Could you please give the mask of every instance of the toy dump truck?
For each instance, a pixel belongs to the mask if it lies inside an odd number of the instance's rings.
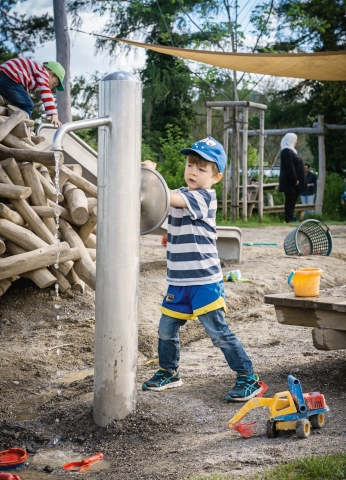
[[[269,407],[269,412],[266,430],[266,434],[268,438],[277,438],[281,430],[295,430],[298,438],[308,438],[311,431],[311,427],[318,429],[322,428],[325,423],[325,413],[330,410],[326,404],[324,396],[318,392],[311,392],[303,394],[299,380],[290,375],[288,378],[289,391],[280,392],[275,394],[273,398],[254,398],[249,400],[243,407],[228,423],[228,428],[238,431],[244,438],[248,438],[254,435],[257,429],[257,425],[255,421],[249,424],[240,422],[250,410],[261,407]],[[262,389],[266,390],[267,386],[264,384]]]

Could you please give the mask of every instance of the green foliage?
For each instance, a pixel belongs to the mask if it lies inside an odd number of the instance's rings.
[[[183,135],[181,130],[179,127],[168,124],[166,127],[166,133],[165,137],[160,139],[162,160],[158,163],[157,170],[161,173],[170,189],[176,189],[185,185],[184,177],[184,173],[186,161],[186,157],[178,152],[182,149],[192,144],[192,138],[186,139]]]
[[[146,145],[143,139],[142,140],[141,157],[142,161],[147,160],[156,161],[157,155],[147,144]]]
[[[344,179],[342,176],[335,173],[331,173],[327,172],[326,179],[324,196],[323,205],[323,214],[327,216],[333,220],[346,220],[346,205],[342,203],[341,198],[344,192]]]

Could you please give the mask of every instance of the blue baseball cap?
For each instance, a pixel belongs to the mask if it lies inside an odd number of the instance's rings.
[[[194,143],[191,148],[186,148],[181,150],[180,153],[184,155],[187,155],[192,152],[196,153],[208,161],[216,163],[218,169],[220,173],[223,173],[227,162],[226,154],[222,145],[216,140],[210,136]]]

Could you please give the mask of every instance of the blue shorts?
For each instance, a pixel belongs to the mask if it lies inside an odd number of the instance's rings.
[[[182,320],[197,320],[199,316],[218,309],[222,307],[227,314],[227,309],[225,301],[224,282],[222,279],[221,281],[206,285],[186,286],[181,287],[169,285],[167,293],[163,299],[161,311],[165,315]]]

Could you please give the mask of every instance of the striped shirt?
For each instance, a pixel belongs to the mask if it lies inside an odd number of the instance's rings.
[[[21,83],[27,92],[31,92],[38,89],[40,92],[45,111],[48,116],[57,114],[57,112],[52,92],[49,86],[49,74],[46,68],[38,63],[27,58],[15,58],[4,63],[0,66],[0,70],[7,74],[7,76],[17,83]]]
[[[187,208],[175,207],[170,207],[168,219],[167,244],[167,281],[169,285],[185,286],[210,284],[222,280],[222,273],[216,245],[217,234],[215,221],[217,206],[216,194],[214,189],[201,189],[189,191],[187,187],[183,187],[174,191],[182,195],[187,204]]]

